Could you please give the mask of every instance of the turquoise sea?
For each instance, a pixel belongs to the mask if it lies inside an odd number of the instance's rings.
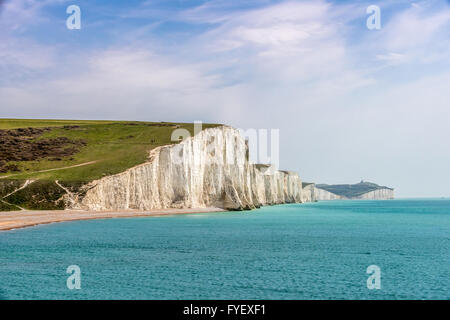
[[[383,201],[338,201],[274,206],[246,212],[215,213],[160,217],[111,219],[70,222],[38,226],[19,230],[0,232],[0,299],[450,299],[450,199],[418,199]],[[66,283],[67,277],[66,268],[75,264],[81,268],[81,290],[68,290]],[[366,270],[369,265],[377,265],[381,271],[381,289],[368,290],[366,283],[368,276]]]

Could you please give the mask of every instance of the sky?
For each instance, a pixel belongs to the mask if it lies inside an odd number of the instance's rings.
[[[396,188],[396,197],[450,197],[450,1],[440,0],[408,1],[356,1],[190,0],[121,1],[117,0],[0,0],[0,118],[103,119],[224,123],[243,129],[279,129],[280,168],[298,172],[304,181],[323,183],[355,183],[363,179]],[[81,29],[68,29],[66,7],[77,4],[81,11]],[[368,29],[366,23],[370,15],[365,11],[370,4],[380,7],[381,29]]]

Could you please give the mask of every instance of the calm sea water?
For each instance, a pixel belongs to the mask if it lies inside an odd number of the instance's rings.
[[[204,214],[151,218],[139,218],[81,221],[46,225],[0,233],[0,299],[449,299],[450,259],[450,200],[395,200],[391,201],[338,201],[268,207],[249,212]],[[81,290],[69,290],[66,285],[68,265],[78,265],[81,269]],[[381,268],[381,290],[367,290],[367,267],[374,264]]]

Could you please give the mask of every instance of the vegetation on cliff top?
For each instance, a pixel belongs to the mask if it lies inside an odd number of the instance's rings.
[[[171,140],[172,131],[179,128],[186,129],[194,135],[194,124],[188,123],[120,121],[58,120],[42,120],[0,119],[0,211],[27,209],[44,210],[62,209],[66,206],[62,197],[67,191],[80,194],[80,187],[95,179],[122,172],[146,161],[150,150],[156,147],[176,143]],[[216,124],[203,124],[203,129],[220,126]]]
[[[195,125],[188,123],[118,121],[38,120],[0,119],[0,182],[2,178],[24,180],[29,179],[71,181],[91,181],[107,175],[115,174],[146,161],[149,150],[159,146],[172,144],[171,135],[176,128],[185,128],[193,135]],[[218,126],[214,124],[204,124],[202,129]]]

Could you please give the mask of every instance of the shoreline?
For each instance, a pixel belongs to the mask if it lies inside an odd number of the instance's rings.
[[[20,229],[39,225],[72,221],[118,218],[145,217],[168,216],[173,215],[190,214],[203,213],[224,212],[228,211],[220,208],[211,207],[207,208],[187,208],[179,209],[171,208],[165,209],[141,210],[104,211],[67,210],[36,210],[14,211],[8,211],[0,212],[0,232],[16,229]]]

